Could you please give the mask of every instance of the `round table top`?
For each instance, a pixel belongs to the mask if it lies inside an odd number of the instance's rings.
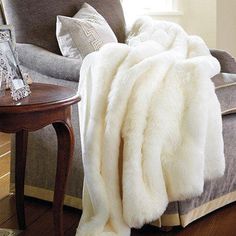
[[[10,91],[7,90],[5,95],[0,98],[0,113],[21,113],[28,112],[45,110],[53,108],[62,106],[71,105],[78,102],[80,98],[78,94],[75,90],[65,87],[57,85],[38,83],[34,83],[30,85],[31,94],[27,97],[24,98],[17,101],[14,101],[10,95]]]

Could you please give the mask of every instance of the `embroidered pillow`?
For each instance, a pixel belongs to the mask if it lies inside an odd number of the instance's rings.
[[[92,52],[97,50],[105,44],[111,42],[117,42],[117,38],[110,27],[106,21],[93,7],[86,3],[84,3],[81,9],[78,11],[74,17],[57,16],[56,33],[57,38],[60,49],[63,56],[77,58],[84,58],[88,54]]]

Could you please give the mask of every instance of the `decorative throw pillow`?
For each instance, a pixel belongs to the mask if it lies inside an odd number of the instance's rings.
[[[111,42],[117,42],[117,38],[110,27],[106,21],[93,7],[86,3],[84,3],[82,7],[76,14],[74,17],[58,16],[57,17],[56,34],[58,42],[62,55],[64,56],[76,58],[84,58],[88,54],[92,52],[97,50],[105,44]]]

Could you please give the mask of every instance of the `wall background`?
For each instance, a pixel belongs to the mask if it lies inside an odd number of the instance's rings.
[[[235,57],[236,57],[236,0],[217,0],[217,48],[222,48],[228,51]]]
[[[179,14],[173,15],[164,15],[160,16],[156,15],[151,15],[155,19],[160,19],[173,21],[179,24],[190,34],[196,34],[202,37],[210,48],[216,48],[216,16],[216,0],[179,0],[178,4],[178,8]]]
[[[178,7],[177,12],[173,13],[159,14],[151,13],[150,15],[155,19],[167,20],[175,22],[181,25],[189,34],[193,34],[201,36],[205,41],[209,48],[216,48],[228,51],[236,58],[236,0],[178,0]]]
[[[217,45],[217,41],[216,37],[217,27],[216,21],[217,17],[216,9],[217,7],[216,0],[182,0],[184,3],[182,7],[183,7],[183,19],[182,24],[186,31],[191,34],[196,34],[202,37],[206,42],[210,48],[215,48]]]

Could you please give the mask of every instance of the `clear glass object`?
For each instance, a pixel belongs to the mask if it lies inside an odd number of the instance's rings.
[[[0,41],[0,73],[2,70],[2,74],[1,78],[4,86],[4,82],[5,84],[5,88],[8,87],[10,88],[12,98],[16,101],[29,95],[30,94],[30,90],[29,86],[26,81],[23,77],[13,50],[9,41]]]
[[[0,50],[0,96],[4,96],[5,95],[5,91],[7,87],[7,81],[9,81],[10,76],[8,63],[6,58]]]

